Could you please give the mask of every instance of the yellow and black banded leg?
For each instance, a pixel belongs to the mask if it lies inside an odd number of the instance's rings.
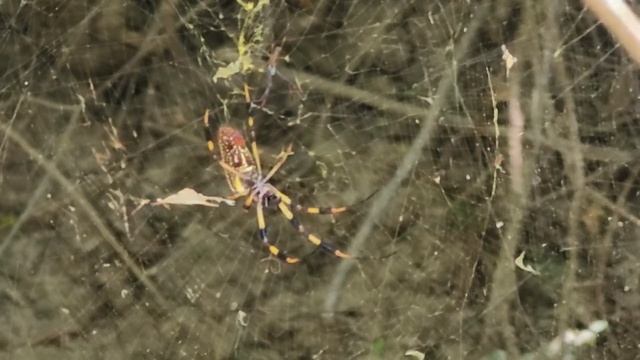
[[[251,145],[251,149],[254,159],[258,173],[258,175],[262,176],[262,170],[261,166],[259,153],[257,145],[255,130],[255,121],[252,113],[253,111],[252,103],[249,91],[249,87],[245,84],[244,86],[245,100],[247,104],[249,104],[247,123],[247,130],[249,134]]]
[[[251,207],[253,202],[254,196],[253,192],[252,194],[251,192],[246,198],[243,204],[243,208],[248,211]]]
[[[207,109],[203,117],[204,133],[207,144],[207,148],[214,158],[218,158],[217,157],[214,151],[215,149],[215,132],[212,125],[209,121],[209,110]]]
[[[297,219],[289,207],[283,200],[278,203],[278,207],[282,215],[289,221],[292,226],[310,242],[317,247],[324,251],[334,255],[339,258],[353,258],[348,254],[343,252],[331,245],[321,240],[322,239],[315,235],[307,232],[303,225]]]
[[[300,262],[300,259],[292,256],[288,256],[284,250],[281,250],[277,247],[269,242],[267,234],[266,222],[264,216],[262,203],[257,202],[256,206],[258,226],[259,230],[259,236],[264,245],[267,247],[271,255],[284,262],[290,264],[295,264]]]
[[[296,211],[311,214],[331,215],[340,213],[348,210],[348,207],[305,207],[298,204],[294,203],[290,197],[283,193],[273,186],[270,186],[270,190],[276,194],[280,199],[283,202],[290,208]]]
[[[332,215],[344,212],[350,209],[354,205],[349,206],[335,207],[305,207],[299,204],[291,202],[289,205],[292,209],[298,212],[301,212],[309,214]],[[358,202],[363,202],[368,200],[375,195],[377,191],[371,194],[364,199]],[[287,200],[291,201],[290,199]]]
[[[349,209],[346,207],[304,207],[298,204],[292,204],[291,208],[299,212],[302,212],[310,214],[314,214],[329,215],[338,214]]]
[[[248,210],[252,205],[255,193],[248,190],[246,192],[238,193],[234,195],[234,200],[238,199],[236,198],[247,196],[243,204],[243,208]],[[234,168],[227,164],[222,161],[219,161],[219,164],[226,172],[231,173],[239,177],[243,176]]]

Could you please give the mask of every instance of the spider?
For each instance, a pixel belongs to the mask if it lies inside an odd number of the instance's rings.
[[[291,198],[271,184],[270,180],[284,164],[289,156],[293,154],[291,144],[277,155],[275,163],[265,175],[262,170],[254,128],[254,120],[250,106],[247,126],[250,139],[250,151],[241,131],[229,126],[220,126],[217,132],[217,140],[220,158],[218,162],[223,171],[232,194],[227,198],[234,200],[244,197],[244,208],[249,210],[255,201],[257,222],[259,233],[259,237],[272,256],[286,263],[291,264],[299,263],[302,259],[289,255],[268,240],[264,209],[276,205],[279,211],[299,233],[315,246],[339,258],[352,258],[349,254],[345,253],[325,242],[319,237],[308,232],[295,216],[293,211],[311,214],[336,214],[346,211],[348,207],[305,207],[293,203]],[[209,112],[207,109],[203,118],[206,139],[209,152],[216,158],[214,136],[214,131],[209,121]],[[245,99],[248,104],[252,104],[248,86],[244,86]]]

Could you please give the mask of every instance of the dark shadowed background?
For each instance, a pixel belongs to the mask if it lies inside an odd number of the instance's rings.
[[[359,0],[91,0],[0,1],[0,359],[636,359],[640,334],[640,244],[639,80],[636,64],[579,1]],[[295,153],[272,182],[303,205],[351,205],[350,211],[333,216],[299,215],[308,229],[358,258],[347,262],[313,249],[274,208],[266,212],[270,236],[278,246],[304,259],[302,265],[288,266],[269,258],[257,235],[255,213],[239,206],[143,206],[145,199],[163,198],[187,187],[213,197],[230,195],[223,171],[207,152],[200,119],[209,108],[212,123],[244,129],[248,108],[241,90],[247,83],[255,100],[269,88],[263,107],[255,109],[256,133],[263,164],[269,166],[281,149],[291,143]],[[270,62],[278,67],[270,82],[266,68]]]

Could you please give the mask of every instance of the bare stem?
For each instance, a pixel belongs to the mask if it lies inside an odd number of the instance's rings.
[[[159,307],[164,311],[168,309],[168,302],[151,279],[147,277],[144,271],[134,260],[108,229],[91,203],[84,195],[52,162],[47,159],[23,137],[4,123],[0,123],[0,129],[15,143],[19,146],[43,168],[49,175],[54,180],[64,188],[70,196],[86,214],[103,238],[114,250],[129,269],[151,294]]]
[[[392,197],[397,191],[401,183],[408,175],[415,165],[421,154],[423,149],[428,143],[436,125],[436,121],[447,100],[447,95],[452,88],[455,69],[445,72],[440,82],[433,104],[428,110],[417,107],[416,116],[422,118],[422,126],[406,155],[405,155],[392,178],[382,189],[374,200],[366,217],[355,236],[348,251],[356,257],[369,237],[375,223],[383,213]],[[340,264],[328,288],[324,304],[324,313],[330,316],[334,313],[339,297],[340,292],[344,285],[347,275],[354,265],[354,261],[348,260]],[[454,63],[459,63],[466,52],[479,27],[483,22],[489,6],[478,6],[478,10],[474,14],[474,19],[461,39],[454,56]],[[407,112],[405,105],[399,104],[392,100],[388,100],[383,105],[378,104],[381,109],[391,111],[398,111]],[[379,97],[377,95],[372,98],[356,96],[360,100],[367,103]],[[339,86],[335,85],[334,90]]]

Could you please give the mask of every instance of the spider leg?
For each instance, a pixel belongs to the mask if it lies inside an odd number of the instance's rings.
[[[232,173],[237,176],[240,177],[244,176],[235,168],[231,166],[220,160],[218,163],[225,171]]]
[[[296,211],[311,214],[331,215],[343,212],[349,209],[347,207],[305,207],[298,204],[293,203],[291,198],[286,195],[273,186],[269,184],[269,189],[277,195],[287,206]]]
[[[276,160],[276,162],[267,174],[263,179],[263,181],[267,182],[284,164],[289,156],[293,155],[292,147],[291,143],[286,149],[281,150],[281,152],[277,155]]]
[[[248,191],[239,193],[232,195],[232,201],[244,196],[247,196],[243,204],[244,209],[249,209],[252,205],[253,199],[255,194],[249,190]],[[235,175],[239,177],[243,176],[238,170],[230,166],[222,161],[219,161],[219,165],[226,171]]]
[[[209,110],[207,109],[203,117],[204,131],[205,139],[207,142],[207,147],[211,155],[216,159],[216,155],[214,151],[215,149],[215,144],[214,140],[215,136],[215,132],[212,127],[212,124],[209,123]]]
[[[304,227],[298,220],[294,215],[290,208],[283,200],[278,203],[278,207],[282,215],[289,221],[292,226],[310,242],[317,247],[340,258],[353,258],[348,254],[343,252],[331,245],[325,242],[319,237],[306,231]]]
[[[229,195],[225,197],[226,199],[230,200],[235,201],[240,198],[247,195],[248,194],[242,193],[236,193]]]
[[[299,263],[301,261],[299,258],[288,256],[285,251],[280,249],[268,241],[266,223],[263,210],[263,206],[259,200],[256,204],[256,209],[257,219],[259,231],[259,236],[263,243],[268,249],[271,254],[278,259],[286,263],[291,264]]]
[[[257,145],[255,130],[254,128],[255,122],[254,118],[252,114],[252,102],[249,91],[249,87],[245,83],[244,88],[245,100],[248,105],[249,103],[249,114],[247,120],[247,129],[250,137],[251,145],[251,150],[253,155],[259,177],[262,175],[262,171],[259,153]]]
[[[247,121],[247,129],[249,134],[251,145],[251,149],[256,165],[258,171],[258,175],[262,176],[261,160],[259,154],[259,149],[258,149],[255,131],[255,121],[252,114],[253,110],[253,104],[250,95],[248,86],[245,84],[244,88],[245,100],[250,105],[249,114]],[[292,149],[292,145],[290,145],[285,149],[283,149],[277,157],[276,164],[272,167],[267,175],[262,179],[267,182],[281,167],[286,161],[289,156],[293,154]]]
[[[243,204],[243,208],[247,210],[252,206],[254,195],[253,193],[249,193],[249,194],[246,198]]]
[[[277,72],[274,66],[270,65],[268,65],[266,71],[267,76],[266,74],[267,79],[266,80],[267,83],[264,91],[262,94],[256,102],[260,104],[260,107],[264,107],[266,104],[267,99],[270,93],[273,83],[273,77],[276,73]]]

